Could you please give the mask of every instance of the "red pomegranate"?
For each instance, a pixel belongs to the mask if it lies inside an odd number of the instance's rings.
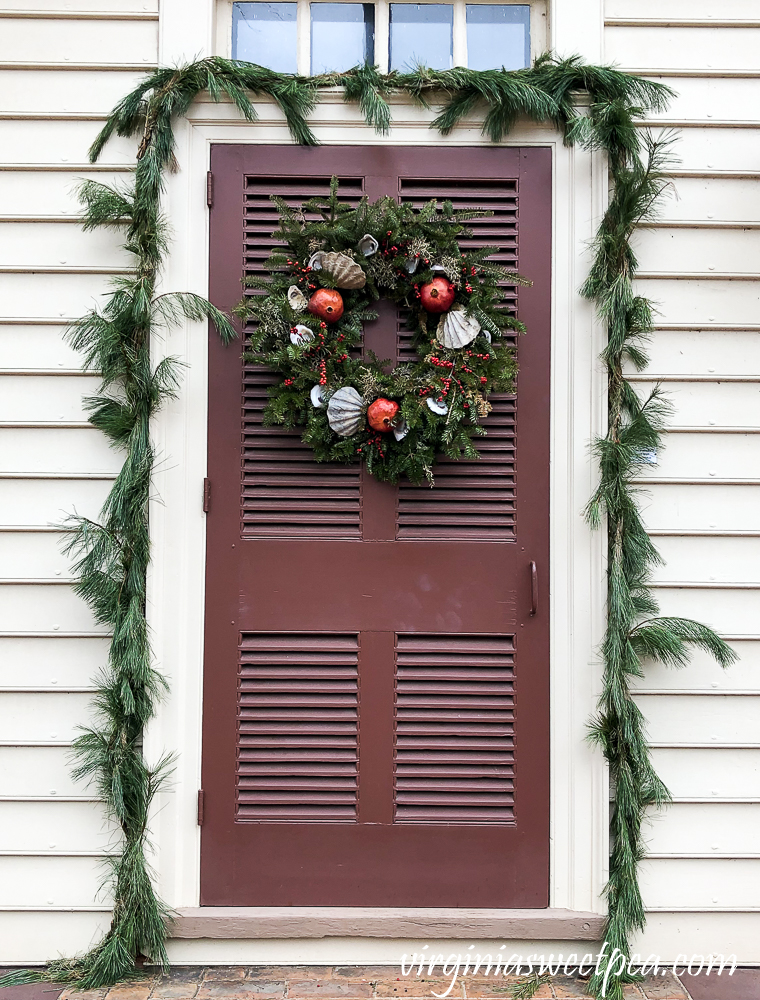
[[[392,430],[392,423],[399,410],[399,406],[396,402],[383,398],[378,398],[368,407],[367,418],[370,425],[373,429],[379,432],[388,432]]]
[[[421,303],[424,309],[431,313],[442,313],[447,311],[453,303],[455,295],[455,287],[446,278],[436,277],[430,282],[420,287]]]
[[[343,298],[338,290],[322,288],[316,291],[311,297],[308,304],[308,311],[329,323],[336,323],[342,315],[344,310]]]

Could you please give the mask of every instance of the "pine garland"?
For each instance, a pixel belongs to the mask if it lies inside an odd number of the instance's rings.
[[[649,110],[663,110],[672,92],[662,85],[615,70],[543,56],[532,68],[517,71],[429,70],[381,75],[372,66],[311,78],[279,74],[262,67],[214,57],[152,74],[115,107],[89,153],[94,163],[111,135],[141,136],[132,192],[88,182],[82,186],[86,228],[127,224],[126,248],[135,256],[135,272],[116,282],[104,309],[90,313],[72,327],[72,342],[84,352],[86,367],[102,371],[102,389],[88,404],[92,420],[127,456],[97,523],[74,517],[71,550],[77,557],[78,592],[88,601],[98,621],[113,630],[108,667],[98,684],[99,723],[76,740],[77,776],[93,780],[123,832],[122,852],[112,859],[113,921],[106,937],[84,957],[1,977],[0,987],[42,979],[75,983],[82,989],[102,987],[132,976],[141,954],[165,967],[165,908],[154,892],[146,857],[147,818],[151,801],[172,761],[166,758],[150,769],[141,754],[142,733],[165,683],[151,662],[145,608],[146,575],[149,558],[148,501],[154,459],[149,432],[150,419],[177,389],[177,362],[169,358],[152,367],[149,346],[155,328],[181,320],[211,318],[224,340],[235,336],[227,319],[202,298],[190,294],[156,295],[156,281],[168,246],[159,208],[164,172],[174,166],[173,122],[186,114],[195,98],[205,91],[214,101],[230,98],[248,122],[257,119],[252,99],[265,94],[280,105],[295,143],[317,144],[306,120],[322,88],[339,87],[380,134],[390,129],[390,95],[404,93],[426,108],[434,101],[441,107],[431,127],[446,135],[475,107],[486,106],[483,135],[501,142],[520,116],[558,127],[567,141],[606,151],[615,188],[597,237],[594,263],[582,293],[595,303],[609,333],[604,355],[609,385],[609,430],[597,443],[601,481],[587,512],[594,526],[606,518],[609,552],[603,691],[591,731],[609,763],[614,794],[606,940],[628,956],[631,935],[644,926],[645,913],[638,885],[638,865],[644,853],[641,825],[646,808],[668,801],[668,792],[653,769],[641,714],[630,696],[629,677],[642,675],[641,658],[652,657],[675,667],[687,662],[689,646],[700,645],[726,666],[735,656],[713,631],[695,622],[658,616],[648,576],[658,558],[638,513],[635,479],[644,450],[658,445],[666,406],[658,388],[642,401],[624,375],[623,364],[646,365],[641,339],[651,327],[651,304],[632,290],[636,264],[630,243],[635,226],[653,212],[664,185],[662,167],[668,144],[647,141],[643,150],[635,122]],[[606,996],[622,1000],[624,976],[610,979]],[[579,90],[590,94],[588,114],[579,114],[572,101]],[[594,996],[601,996],[602,975],[589,983]]]

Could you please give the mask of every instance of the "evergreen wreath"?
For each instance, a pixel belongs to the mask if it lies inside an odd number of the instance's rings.
[[[272,277],[248,279],[247,284],[265,294],[247,296],[236,310],[243,320],[256,322],[247,357],[285,376],[271,388],[264,419],[270,423],[304,427],[303,440],[312,447],[317,461],[364,462],[369,472],[384,481],[396,482],[403,474],[416,484],[426,479],[433,485],[432,465],[438,453],[454,459],[480,457],[471,439],[486,432],[479,422],[490,412],[489,392],[513,392],[516,373],[515,353],[502,337],[505,330],[525,331],[523,325],[504,308],[505,284],[529,284],[514,272],[488,259],[499,247],[485,246],[462,253],[458,240],[471,234],[464,223],[493,214],[488,211],[455,211],[450,201],[431,200],[419,210],[385,197],[371,204],[365,197],[356,207],[338,201],[338,178],[332,177],[329,199],[315,197],[296,210],[274,195],[281,221],[274,235],[286,246],[275,250],[265,264]],[[372,304],[384,296],[404,309],[418,360],[393,366],[371,353],[358,358],[365,323],[378,318]]]

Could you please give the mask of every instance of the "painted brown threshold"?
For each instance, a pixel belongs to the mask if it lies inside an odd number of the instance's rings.
[[[326,907],[202,907],[177,909],[170,931],[170,937],[185,939],[276,939],[344,937],[400,939],[488,939],[586,941],[601,941],[605,917],[599,914],[555,908],[540,909],[393,908]]]

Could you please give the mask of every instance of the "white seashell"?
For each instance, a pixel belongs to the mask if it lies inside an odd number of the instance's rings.
[[[419,257],[413,257],[407,259],[404,266],[407,273],[411,275],[415,273],[419,264]]]
[[[481,329],[480,325],[473,317],[466,314],[462,306],[456,306],[442,316],[439,321],[436,334],[438,340],[443,347],[451,349],[461,348],[472,342],[477,336]]]
[[[392,427],[392,431],[395,438],[399,442],[405,438],[410,430],[405,420],[401,419]]]
[[[492,343],[492,338],[491,334],[488,330],[484,329],[480,329],[482,334],[488,342],[488,343]]]
[[[442,416],[448,413],[448,406],[444,403],[438,401],[432,398],[428,397],[426,401],[428,408],[435,413]]]
[[[310,390],[310,398],[312,403],[315,408],[324,408],[325,404],[324,400],[323,389],[321,385],[317,384]]]
[[[322,270],[322,259],[326,253],[323,251],[316,251],[309,260],[307,266],[313,270]]]
[[[308,327],[302,324],[297,324],[295,327],[291,328],[290,335],[291,343],[296,346],[304,346],[309,343],[314,339],[314,334]]]
[[[371,234],[365,234],[359,242],[357,246],[358,250],[366,257],[369,257],[377,253],[379,246],[378,242]]]
[[[288,290],[287,295],[288,303],[294,312],[301,312],[307,309],[308,301],[304,295],[296,285],[292,285]]]
[[[360,265],[346,255],[338,252],[324,253],[321,259],[321,269],[333,277],[338,288],[347,289],[359,289],[364,287],[366,283],[366,276]]]
[[[344,386],[336,391],[330,399],[327,408],[328,422],[331,429],[340,436],[349,437],[356,433],[363,424],[363,399],[355,388],[348,386]]]
[[[445,268],[440,264],[435,264],[431,266],[430,270],[436,273],[445,273]]]

